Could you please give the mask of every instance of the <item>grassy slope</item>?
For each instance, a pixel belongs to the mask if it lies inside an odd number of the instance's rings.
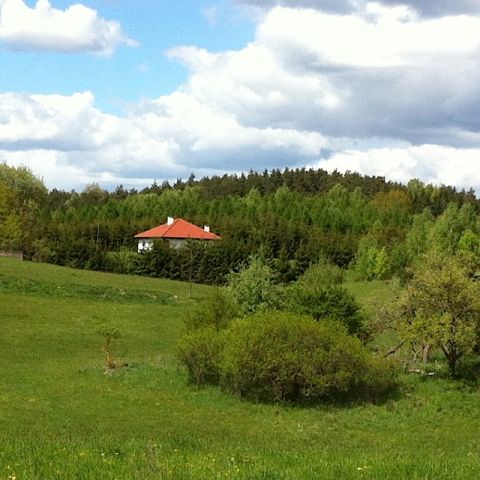
[[[372,312],[381,305],[393,300],[395,296],[395,282],[387,281],[380,281],[377,280],[369,282],[346,282],[346,287],[363,305],[368,311]]]
[[[190,307],[188,285],[167,281],[79,271],[0,258],[0,478],[35,479],[218,479],[348,479],[352,478],[393,479],[477,479],[480,465],[480,405],[478,392],[448,381],[408,379],[412,384],[402,396],[383,405],[366,405],[347,408],[322,407],[306,409],[247,404],[213,389],[198,390],[188,386],[173,357],[174,343],[181,331],[181,322]],[[120,345],[121,356],[132,366],[113,376],[104,375],[97,327],[107,320],[124,333]],[[349,285],[365,302],[389,294],[384,284]],[[146,293],[161,296],[162,292],[178,297],[164,304],[155,303]],[[194,286],[194,297],[208,296],[208,287]],[[102,297],[102,288],[109,294]]]

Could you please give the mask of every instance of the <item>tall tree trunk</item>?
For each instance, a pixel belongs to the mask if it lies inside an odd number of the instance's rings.
[[[429,355],[431,347],[431,345],[427,345],[429,344],[425,345],[424,344],[423,351],[423,363],[428,363],[429,359]]]

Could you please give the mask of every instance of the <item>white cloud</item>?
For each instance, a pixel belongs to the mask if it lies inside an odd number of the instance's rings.
[[[341,101],[338,90],[333,86],[327,77],[308,72],[297,72],[284,66],[277,56],[277,52],[257,41],[238,51],[213,54],[200,49],[189,47],[178,48],[171,51],[170,56],[179,59],[189,67],[192,73],[189,81],[181,91],[203,104],[218,111],[226,112],[236,118],[242,125],[263,128],[273,127],[317,131],[299,119],[319,110],[329,112],[338,108]]]
[[[437,145],[423,145],[398,148],[376,148],[362,151],[356,150],[350,150],[337,153],[327,160],[323,160],[314,165],[330,171],[337,170],[341,172],[352,171],[358,171],[366,174],[383,176],[390,180],[406,183],[413,178],[420,178],[427,183],[452,185],[461,188],[473,187],[480,193],[480,171],[479,167],[480,153],[480,148],[468,149],[460,149]]]
[[[192,154],[204,152],[208,155],[217,150],[224,153],[227,158],[231,151],[249,147],[267,150],[277,150],[291,149],[297,154],[308,156],[319,155],[325,143],[324,137],[316,132],[304,132],[282,128],[261,128],[248,127],[240,124],[233,114],[216,109],[192,95],[181,92],[177,92],[171,95],[143,105],[130,119],[137,126],[154,138],[170,138],[181,146],[184,154]],[[141,109],[147,110],[144,114]]]
[[[480,5],[478,0],[379,0],[377,3],[388,6],[397,6],[410,8],[422,16],[429,17],[435,17],[453,15],[480,14]],[[354,13],[361,12],[368,3],[373,3],[368,0],[236,0],[237,4],[250,6],[264,10],[268,10],[276,6],[282,6],[298,8],[307,8],[316,9],[320,11],[334,13]]]
[[[453,15],[480,14],[480,5],[478,0],[436,0],[432,1],[420,0],[379,0],[386,5],[407,5],[415,10],[420,14],[424,16],[431,17]]]
[[[176,170],[171,153],[173,149],[167,138],[153,138],[136,126],[134,121],[103,113],[94,106],[94,95],[88,91],[70,96],[6,94],[0,95],[0,159],[9,162],[22,158],[34,171],[42,174],[50,187],[54,179],[62,178],[58,171],[66,169],[62,183],[82,183],[85,178],[109,175],[113,177],[132,176],[142,177],[142,172],[151,173],[153,168],[160,168],[168,174]],[[75,175],[75,180],[68,180],[68,174]],[[45,160],[50,167],[45,171]]]
[[[37,0],[36,4],[32,9],[22,0],[0,0],[0,44],[9,49],[15,50],[48,51],[69,53],[82,52],[89,52],[109,55],[121,44],[136,45],[136,42],[125,36],[119,23],[114,21],[108,21],[98,16],[97,12],[81,4],[75,4],[63,11],[53,7],[48,0]]]
[[[480,17],[450,17],[431,19],[418,18],[403,7],[389,8],[370,3],[362,16],[327,14],[313,10],[282,8],[271,9],[258,27],[255,41],[238,51],[211,53],[195,47],[179,47],[170,51],[169,55],[183,62],[191,71],[190,79],[180,90],[212,109],[233,115],[241,125],[258,128],[283,128],[316,132],[328,137],[346,137],[357,138],[380,137],[396,139],[416,144],[445,142],[450,145],[478,145],[480,93],[477,87],[480,81]]]
[[[326,14],[318,11],[281,8],[272,9],[258,31],[258,41],[279,53],[283,51],[284,58],[297,52],[309,55],[313,64],[324,67],[330,65],[356,67],[389,67],[409,65],[423,65],[428,57],[446,54],[456,54],[471,52],[480,46],[480,17],[447,17],[420,21],[408,7],[384,7],[374,2],[367,5],[364,16]]]
[[[210,109],[191,96],[180,92],[140,105],[125,118],[103,113],[94,106],[94,98],[92,92],[82,92],[71,96],[6,94],[0,95],[0,161],[17,162],[19,158],[44,177],[50,187],[55,180],[63,178],[62,185],[69,181],[57,171],[66,168],[66,174],[76,175],[73,184],[80,184],[87,177],[108,179],[113,184],[115,179],[131,178],[130,184],[141,178],[171,178],[188,175],[193,169],[202,168],[207,171],[224,170],[225,157],[233,162],[232,169],[252,168],[257,166],[252,160],[252,155],[273,167],[278,156],[301,157],[305,160],[319,155],[326,141],[318,132],[302,132],[295,130],[270,128],[262,129],[242,126],[233,116]]]

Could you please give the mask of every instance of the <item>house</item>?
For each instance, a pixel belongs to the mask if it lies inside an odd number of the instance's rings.
[[[168,217],[167,223],[158,226],[136,235],[138,252],[140,253],[151,249],[155,240],[163,239],[169,242],[170,246],[179,249],[186,241],[191,240],[208,241],[219,240],[221,237],[211,232],[209,226],[199,227],[179,218]]]

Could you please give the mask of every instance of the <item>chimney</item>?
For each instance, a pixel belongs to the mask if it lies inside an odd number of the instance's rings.
[[[173,224],[174,222],[174,218],[172,217],[168,217],[167,220],[167,225],[169,226]]]
[[[209,233],[210,231],[210,226],[206,225],[204,225],[204,231]]]

